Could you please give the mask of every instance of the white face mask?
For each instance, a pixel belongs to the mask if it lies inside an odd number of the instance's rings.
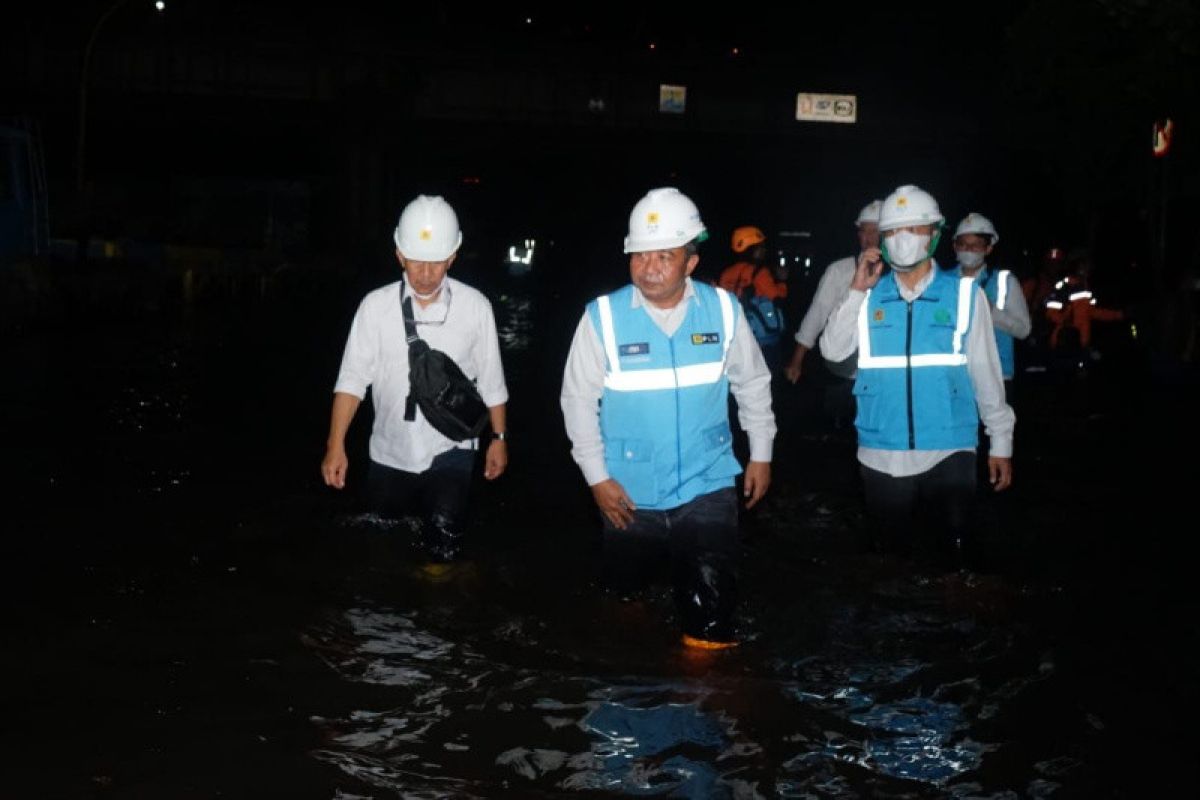
[[[908,272],[927,257],[930,239],[929,235],[913,233],[909,231],[900,231],[892,236],[885,238],[884,242],[889,263],[895,271]]]
[[[984,264],[986,253],[976,251],[958,250],[956,253],[958,262],[964,269],[971,270],[977,269]]]

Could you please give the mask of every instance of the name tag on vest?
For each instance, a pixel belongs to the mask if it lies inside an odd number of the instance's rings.
[[[693,345],[715,344],[719,344],[720,340],[720,335],[716,332],[712,332],[708,333],[693,333],[691,336],[691,341]]]
[[[648,342],[623,344],[619,346],[619,355],[623,357],[630,356],[645,355],[649,353],[650,346]]]

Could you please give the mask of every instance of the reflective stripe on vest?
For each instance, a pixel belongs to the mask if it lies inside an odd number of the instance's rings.
[[[1001,270],[998,274],[996,305],[997,309],[1002,310],[1006,307],[1008,289],[1008,279],[1011,272],[1008,270]]]
[[[597,307],[602,333],[603,343],[609,365],[604,378],[604,387],[610,390],[624,392],[659,390],[713,384],[722,378],[731,341],[733,322],[733,309],[729,294],[723,290],[718,290],[723,325],[722,358],[718,361],[680,367],[622,371],[617,353],[617,347],[609,298],[606,294],[597,299]]]
[[[878,368],[885,369],[900,369],[910,367],[953,366],[965,365],[968,359],[963,351],[963,342],[970,320],[970,306],[975,280],[969,277],[960,277],[959,281],[956,325],[952,340],[953,354],[921,354],[913,356],[872,356],[869,329],[869,301],[871,290],[867,290],[867,295],[860,309],[858,321],[858,369]]]

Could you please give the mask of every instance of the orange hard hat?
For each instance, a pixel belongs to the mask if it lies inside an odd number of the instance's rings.
[[[739,253],[743,253],[751,247],[764,242],[766,238],[763,232],[759,228],[752,226],[741,226],[734,230],[731,241],[731,246],[734,252]]]

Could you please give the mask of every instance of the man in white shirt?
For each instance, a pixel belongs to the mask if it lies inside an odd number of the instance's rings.
[[[785,376],[793,385],[801,379],[803,362],[808,352],[817,346],[817,341],[830,316],[849,290],[856,263],[856,256],[848,256],[831,263],[823,273],[812,301],[795,335],[796,345],[790,361],[785,369]],[[824,360],[828,379],[824,382],[822,402],[824,412],[838,430],[848,425],[855,415],[852,389],[855,372],[853,353],[851,356],[839,362]],[[881,201],[874,200],[862,208],[856,220],[856,232],[860,252],[879,245],[878,219]]]
[[[447,276],[463,239],[456,214],[442,197],[420,195],[405,207],[394,234],[397,258],[405,278],[370,292],[362,301],[352,323],[335,388],[326,452],[320,468],[326,484],[340,490],[346,485],[348,463],[345,436],[368,387],[372,393],[374,421],[369,443],[370,465],[366,482],[370,508],[384,517],[414,516],[421,522],[420,544],[434,560],[452,561],[460,547],[468,491],[479,440],[454,441],[435,429],[409,399],[409,367],[403,301],[410,298],[417,334],[433,348],[447,354],[475,384],[489,412],[491,432],[485,455],[484,475],[489,481],[502,475],[507,465],[506,403],[508,398],[493,313],[489,301],[477,290]]]
[[[855,272],[856,256],[849,256],[833,262],[827,266],[820,280],[812,301],[795,335],[796,346],[785,372],[787,379],[794,384],[802,377],[803,360],[808,352],[817,346],[817,341],[831,314],[846,296]],[[879,246],[879,216],[881,200],[874,200],[862,208],[856,220],[856,234],[861,252]],[[828,365],[834,374],[844,379],[853,380],[853,365],[840,363]]]
[[[657,559],[668,555],[673,566],[674,592],[686,645],[719,649],[737,644],[732,621],[738,550],[738,513],[734,479],[742,470],[733,452],[728,415],[728,393],[737,399],[739,419],[748,436],[750,452],[742,485],[747,508],[755,505],[768,490],[775,424],[771,408],[770,373],[736,299],[726,291],[689,278],[699,262],[697,244],[708,236],[693,201],[672,187],[651,190],[632,210],[625,244],[632,284],[590,302],[574,335],[564,373],[561,403],[574,457],[592,491],[604,524],[604,576],[609,586],[619,591],[633,591],[650,580]]]
[[[968,556],[975,550],[970,523],[976,488],[976,451],[980,419],[991,441],[986,474],[996,492],[1008,488],[1012,479],[1012,440],[1015,416],[1006,402],[988,301],[973,280],[938,268],[932,257],[945,222],[934,198],[916,186],[901,186],[883,202],[880,219],[883,249],[867,248],[858,259],[849,292],[832,315],[819,342],[825,358],[839,361],[857,351],[857,375],[854,388],[857,406],[858,453],[868,513],[884,548],[907,552],[918,529],[938,535],[937,545],[952,545]],[[883,277],[884,260],[893,270]]]

